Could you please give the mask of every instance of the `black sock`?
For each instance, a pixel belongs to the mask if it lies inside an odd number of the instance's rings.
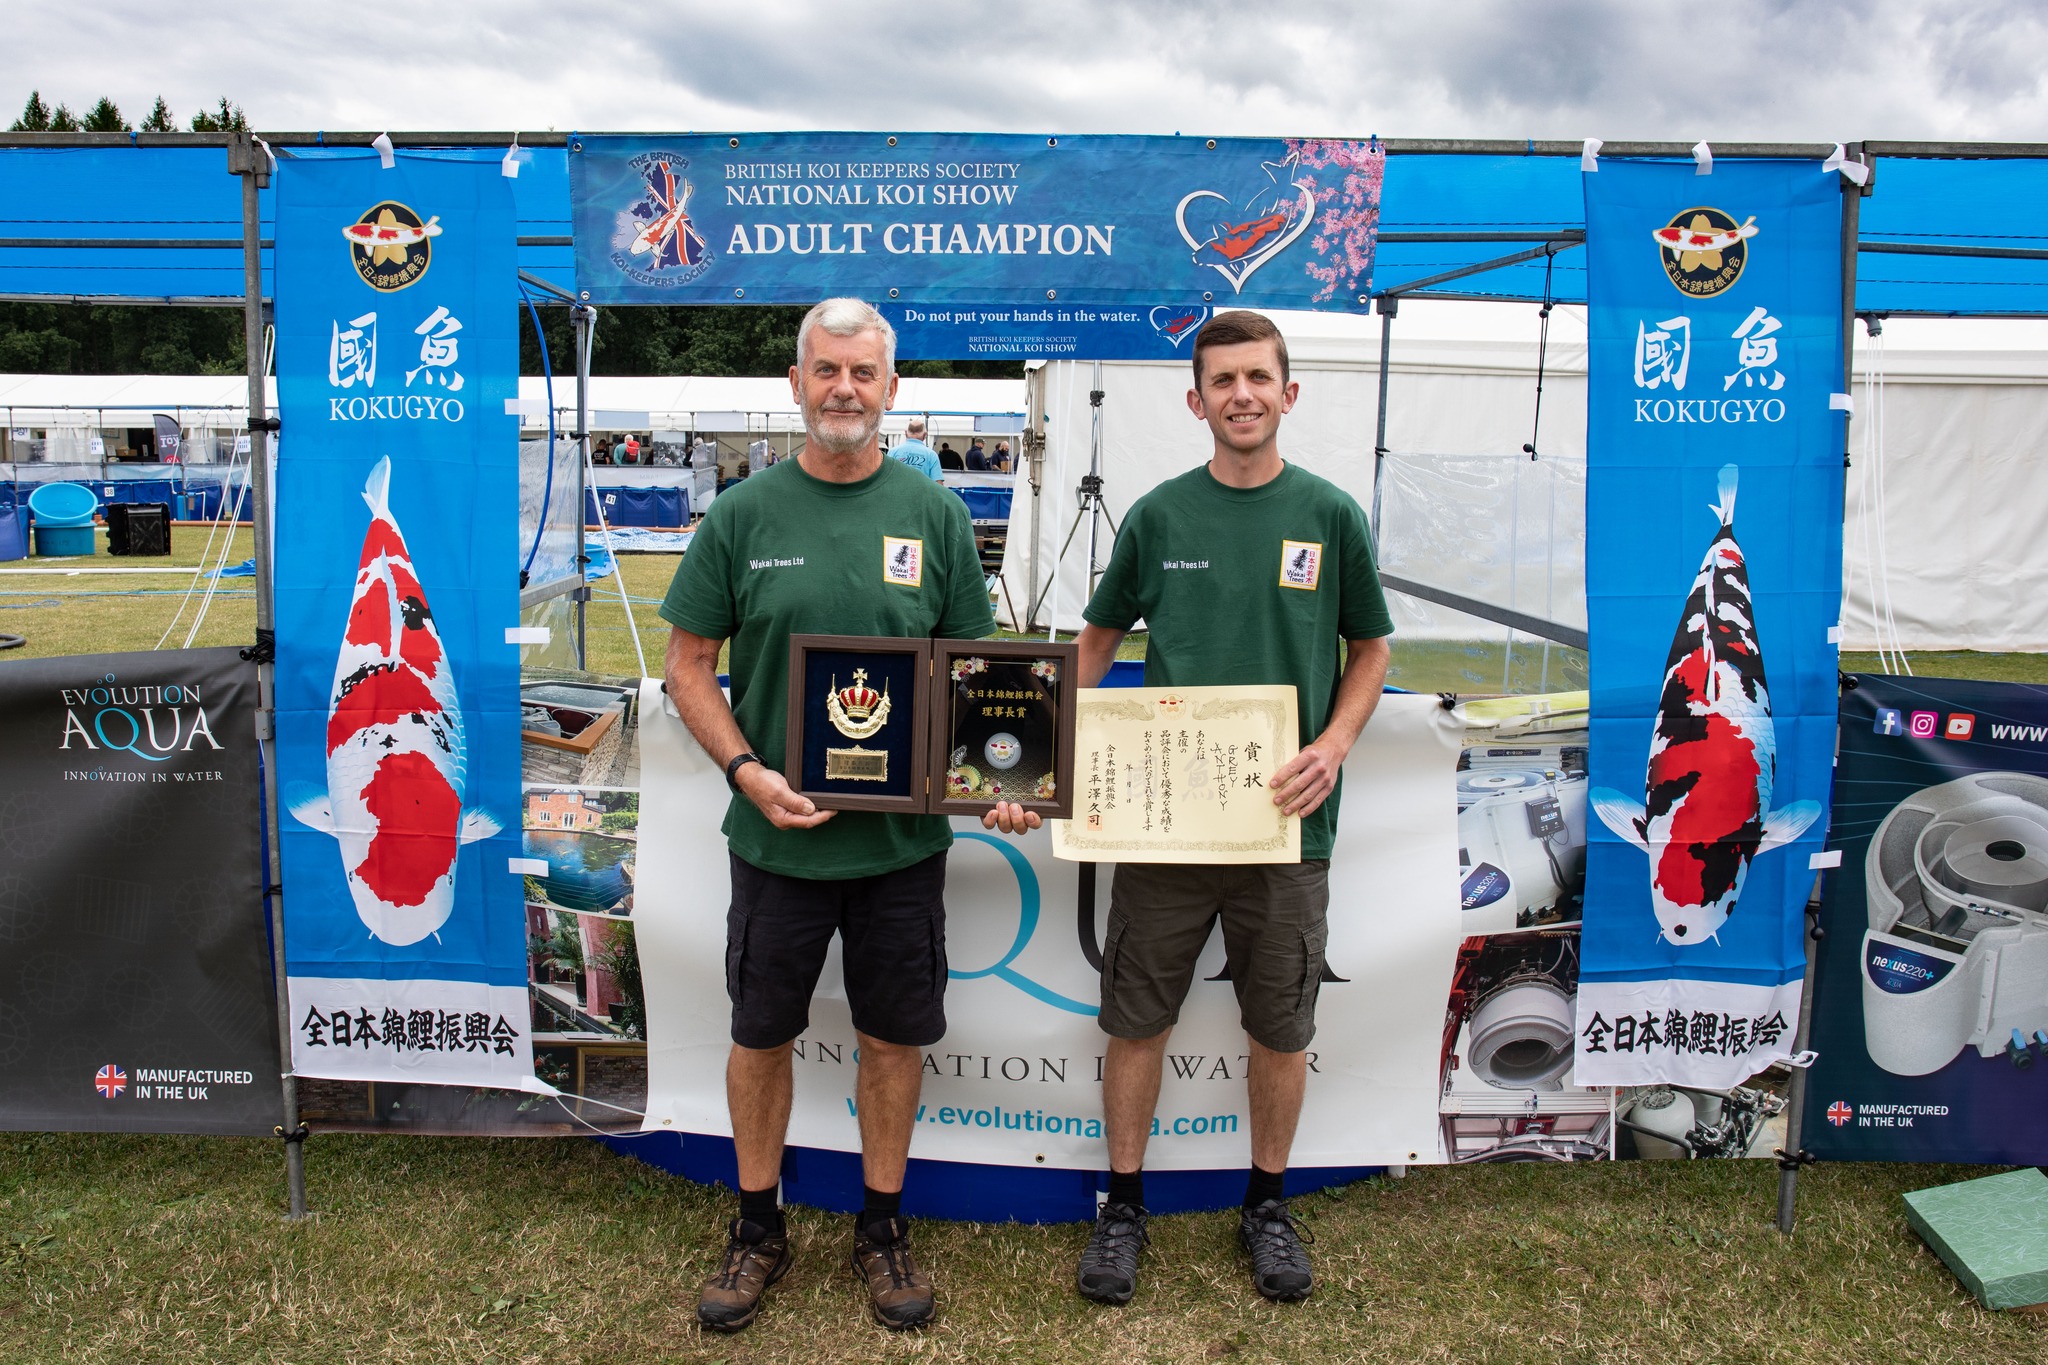
[[[864,1185],[863,1208],[857,1219],[857,1225],[862,1228],[871,1229],[880,1224],[884,1224],[900,1216],[901,1192],[883,1192]]]
[[[1107,1194],[1107,1202],[1142,1208],[1144,1204],[1144,1180],[1142,1170],[1130,1173],[1122,1173],[1111,1170]]]
[[[1268,1172],[1253,1164],[1250,1171],[1243,1207],[1253,1208],[1267,1202],[1284,1199],[1284,1170],[1278,1173]]]
[[[759,1191],[740,1190],[739,1216],[741,1220],[751,1222],[766,1229],[770,1236],[779,1235],[784,1231],[784,1217],[778,1200],[779,1183]]]

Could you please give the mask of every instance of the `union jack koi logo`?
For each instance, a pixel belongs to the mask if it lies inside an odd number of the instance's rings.
[[[288,792],[293,818],[337,839],[356,912],[376,938],[397,947],[415,943],[435,932],[451,915],[459,846],[497,834],[500,822],[483,811],[462,809],[467,770],[464,726],[449,661],[404,538],[389,507],[390,459],[376,464],[362,494],[371,511],[333,684],[326,733],[328,789]]]
[[[1734,909],[1753,857],[1798,839],[1821,814],[1818,801],[1798,801],[1772,812],[1770,805],[1775,773],[1775,737],[1745,560],[1732,528],[1739,470],[1732,463],[1719,470],[1717,516],[1719,528],[1707,550],[1674,634],[1649,750],[1644,803],[1638,803],[1611,789],[1597,787],[1588,794],[1593,809],[1614,834],[1649,855],[1653,909],[1664,941],[1683,948],[1713,940]]]
[[[628,211],[646,224],[635,235],[629,249],[632,256],[652,255],[651,266],[655,270],[703,264],[709,249],[694,225],[687,208],[694,189],[690,181],[679,178],[669,160],[656,160],[642,169],[647,182],[647,196]]]
[[[101,1067],[95,1074],[94,1087],[103,1098],[114,1098],[119,1096],[126,1090],[128,1082],[125,1071],[117,1065],[108,1064]]]
[[[1836,1101],[1829,1106],[1825,1115],[1830,1124],[1838,1128],[1847,1124],[1854,1116],[1853,1108],[1844,1102]]]

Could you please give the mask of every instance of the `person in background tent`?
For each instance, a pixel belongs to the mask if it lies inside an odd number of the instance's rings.
[[[979,639],[996,631],[966,507],[960,498],[880,451],[878,429],[896,391],[893,328],[867,303],[842,297],[817,304],[802,321],[790,380],[808,435],[803,451],[718,497],[700,525],[659,612],[673,626],[665,668],[668,692],[693,736],[723,769],[734,793],[723,824],[730,852],[727,977],[733,1016],[726,1090],[737,1158],[739,1205],[719,1268],[700,1293],[698,1321],[712,1330],[736,1331],[755,1319],[764,1290],[786,1272],[793,1258],[777,1194],[793,1093],[792,1044],[808,1025],[810,1002],[835,932],[841,937],[844,984],[858,1043],[858,1098],[865,1200],[853,1226],[852,1259],[877,1321],[896,1330],[924,1326],[935,1312],[931,1280],[912,1258],[900,1197],[921,1087],[923,1051],[945,1035],[944,880],[952,829],[946,816],[820,811],[779,770],[787,719],[789,636],[802,632]],[[1012,802],[984,815],[984,827],[1019,833],[1041,821]],[[730,640],[731,705],[718,684],[719,650]]]
[[[1164,1050],[1214,920],[1222,920],[1226,960],[1248,1038],[1251,1169],[1238,1227],[1259,1293],[1272,1300],[1298,1300],[1313,1288],[1312,1268],[1283,1194],[1284,1175],[1302,1104],[1326,932],[1328,879],[1343,762],[1378,704],[1389,660],[1391,628],[1362,509],[1343,489],[1281,459],[1277,429],[1297,398],[1282,333],[1260,313],[1228,310],[1211,318],[1195,336],[1188,406],[1210,429],[1214,448],[1207,464],[1158,485],[1130,509],[1102,579],[1084,611],[1077,681],[1092,687],[1105,675],[1127,630],[1142,617],[1150,627],[1144,681],[1147,686],[1290,684],[1296,689],[1302,748],[1269,779],[1273,801],[1303,821],[1299,864],[1174,865],[1117,863],[1101,971],[1100,1027],[1109,1035],[1103,1074],[1110,1185],[1076,1275],[1081,1294],[1100,1303],[1126,1303],[1134,1291],[1140,1249],[1147,1239],[1142,1166],[1160,1087]]]
[[[635,463],[633,448],[628,437],[622,435],[614,444],[612,454],[614,464],[623,466]]]
[[[965,466],[962,456],[952,448],[949,442],[942,442],[937,454],[942,470],[952,470],[957,471],[964,470]]]
[[[998,441],[991,462],[994,471],[1007,473],[1011,471],[1010,451],[1006,442]]]
[[[965,457],[966,470],[988,472],[991,467],[983,442],[978,436],[971,441]]]
[[[941,472],[938,456],[925,441],[928,426],[922,417],[914,417],[907,423],[905,439],[888,451],[890,457],[911,467],[935,482],[939,480]]]

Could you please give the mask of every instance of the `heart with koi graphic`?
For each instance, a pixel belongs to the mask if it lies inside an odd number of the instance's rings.
[[[1302,235],[1315,220],[1314,186],[1297,180],[1299,154],[1290,154],[1284,161],[1261,163],[1262,179],[1252,178],[1237,197],[1206,189],[1189,192],[1176,207],[1176,224],[1193,253],[1192,262],[1216,270],[1231,282],[1233,292],[1240,292],[1252,275]]]
[[[1193,336],[1210,316],[1211,310],[1203,306],[1179,307],[1162,305],[1152,308],[1148,316],[1151,327],[1176,350],[1182,342]]]

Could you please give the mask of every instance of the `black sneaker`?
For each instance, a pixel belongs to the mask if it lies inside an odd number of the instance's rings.
[[[793,1259],[786,1231],[770,1234],[767,1229],[751,1221],[734,1219],[729,1227],[729,1240],[719,1270],[709,1278],[702,1290],[697,1312],[699,1323],[710,1329],[728,1333],[740,1330],[755,1320],[763,1293],[787,1273]]]
[[[1271,1200],[1241,1211],[1239,1238],[1252,1257],[1254,1285],[1264,1297],[1277,1301],[1296,1301],[1307,1298],[1313,1286],[1313,1276],[1304,1241],[1313,1243],[1314,1237],[1297,1223],[1283,1200]]]
[[[1140,1251],[1149,1243],[1146,1209],[1132,1204],[1104,1202],[1099,1207],[1097,1224],[1079,1260],[1076,1285],[1083,1296],[1098,1303],[1118,1305],[1128,1302],[1134,1293]]]

